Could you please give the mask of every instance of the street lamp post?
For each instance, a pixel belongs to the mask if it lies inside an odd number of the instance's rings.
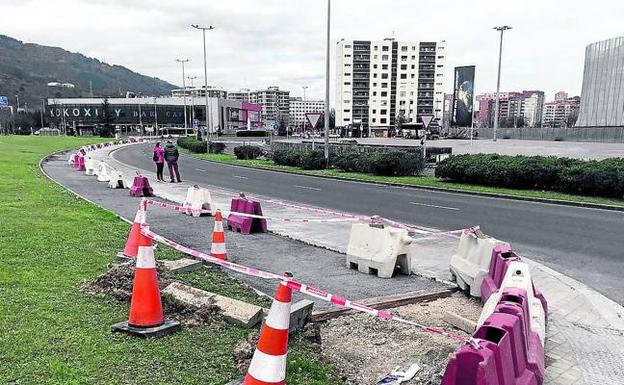
[[[326,51],[326,68],[325,91],[325,114],[324,118],[325,140],[325,144],[324,153],[327,164],[329,167],[329,131],[330,109],[329,103],[330,83],[330,32],[331,22],[330,24],[331,16],[331,0],[328,0],[327,5],[327,28]]]
[[[501,67],[502,57],[503,37],[504,31],[511,29],[512,27],[504,25],[506,26],[494,27],[492,28],[500,32],[500,38],[499,53],[498,68],[497,83],[495,105],[494,127],[493,130],[493,141],[497,141],[497,133],[499,126],[499,114],[500,92],[500,87]]]
[[[206,40],[205,33],[208,29],[208,31],[215,29],[213,26],[203,27],[200,26],[196,24],[191,26],[196,29],[202,30],[203,38],[204,67],[204,71],[205,81],[204,85],[205,91],[205,112],[206,128],[208,132],[209,137],[208,141],[211,141],[212,137],[211,130],[208,126],[209,122],[208,115],[209,111],[208,100],[208,94],[207,71],[207,67],[206,44]]]
[[[189,59],[176,59],[176,61],[182,64],[182,68],[183,88],[183,93],[184,115],[184,124],[185,136],[188,135],[187,130],[187,117],[186,96],[186,86],[185,79],[186,81],[185,72],[185,63],[189,61]]]
[[[303,101],[307,100],[306,99],[306,90],[310,87],[306,85],[304,85],[303,87],[302,85],[303,93]]]
[[[155,121],[155,125],[154,130],[156,137],[158,134],[158,128],[157,111],[157,98],[155,97],[153,97],[154,107]]]
[[[191,97],[191,127],[192,125],[194,131],[194,120],[195,122],[194,115],[194,80],[198,77],[196,76],[190,76],[186,78],[189,79],[191,83],[190,87],[191,89],[190,95]]]

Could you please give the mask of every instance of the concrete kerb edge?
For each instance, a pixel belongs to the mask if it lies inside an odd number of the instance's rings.
[[[373,181],[368,181],[345,177],[313,175],[297,172],[285,170],[280,170],[251,166],[245,166],[205,159],[185,151],[182,155],[196,159],[219,164],[223,164],[234,167],[249,168],[254,169],[306,176],[308,177],[338,180],[377,185],[381,185],[411,189],[433,191],[457,193],[476,196],[480,196],[512,200],[569,206],[617,211],[624,211],[624,206],[619,206],[562,200],[558,199],[541,198],[484,192],[470,191],[449,188],[445,188],[426,186],[418,186],[393,182]]]

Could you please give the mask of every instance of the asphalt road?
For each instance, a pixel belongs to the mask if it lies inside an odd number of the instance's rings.
[[[510,243],[518,253],[544,263],[558,271],[584,282],[620,304],[624,304],[624,281],[621,276],[624,266],[624,212],[529,202],[419,189],[384,186],[366,183],[342,181],[253,169],[214,163],[183,156],[179,163],[183,179],[201,184],[218,186],[235,191],[244,191],[255,194],[365,215],[378,214],[388,218],[407,223],[444,230],[451,230],[479,224],[485,233]],[[150,145],[138,145],[124,148],[113,153],[115,159],[132,166],[147,169],[154,169]]]

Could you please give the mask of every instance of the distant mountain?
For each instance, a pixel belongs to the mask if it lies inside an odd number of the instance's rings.
[[[8,96],[14,105],[15,95],[19,95],[21,107],[26,101],[30,107],[37,108],[41,103],[42,98],[53,97],[89,97],[91,86],[94,96],[106,96],[113,97],[125,95],[126,91],[141,93],[145,95],[169,95],[171,90],[177,87],[160,79],[139,74],[123,66],[107,64],[96,59],[87,57],[79,53],[73,53],[60,48],[22,42],[4,35],[0,35],[0,96]],[[75,88],[48,87],[51,82],[75,84]]]

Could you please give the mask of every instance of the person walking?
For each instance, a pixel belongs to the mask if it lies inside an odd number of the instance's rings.
[[[179,154],[178,150],[171,141],[167,141],[164,151],[164,157],[166,162],[167,162],[170,179],[170,183],[181,182],[181,180],[177,162],[179,158]],[[174,177],[174,171],[175,173],[175,180]]]
[[[165,158],[164,155],[164,149],[160,146],[160,142],[157,142],[153,150],[153,161],[155,162],[157,170],[157,180],[160,182],[165,182],[163,174]]]

